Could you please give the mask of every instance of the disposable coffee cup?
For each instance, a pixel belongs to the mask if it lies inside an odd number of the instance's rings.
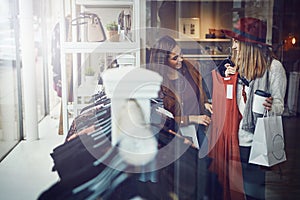
[[[263,104],[265,101],[265,99],[271,96],[271,94],[261,90],[256,90],[254,96],[252,110],[254,113],[263,114],[264,114],[265,106],[264,108]]]

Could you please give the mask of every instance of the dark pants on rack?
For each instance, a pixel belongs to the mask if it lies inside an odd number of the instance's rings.
[[[265,199],[265,171],[258,165],[248,163],[250,152],[251,147],[240,147],[240,160],[241,158],[243,176],[244,188],[247,200],[261,200]]]

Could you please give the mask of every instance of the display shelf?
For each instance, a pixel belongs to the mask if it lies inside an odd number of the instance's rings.
[[[117,7],[132,6],[134,5],[134,1],[133,0],[129,1],[131,0],[126,1],[122,0],[118,1],[118,0],[111,1],[105,0],[76,0],[75,3],[76,5],[85,6],[89,7],[87,6],[99,7],[100,4],[102,8],[103,7]]]
[[[231,40],[229,39],[205,39],[191,40],[177,39],[177,41],[184,53],[184,57],[189,59],[196,60],[222,60],[227,57],[228,57],[229,51],[231,44]]]
[[[184,57],[192,60],[222,60],[226,58],[227,57],[229,56],[224,54],[214,55],[209,55],[199,54],[201,55],[197,54],[185,54]]]
[[[108,52],[117,53],[123,53],[129,51],[127,50],[139,49],[140,45],[139,42],[112,42],[106,41],[104,42],[64,42],[62,45],[62,49],[63,53],[104,53]]]
[[[96,68],[98,73],[101,73],[99,57],[97,58],[98,54],[105,57],[106,69],[108,63],[107,61],[111,59],[111,55],[118,56],[121,54],[128,53],[135,56],[133,61],[135,66],[140,66],[141,54],[141,37],[138,29],[141,25],[141,16],[140,9],[145,7],[145,1],[135,0],[118,0],[114,1],[104,0],[62,0],[61,17],[61,54],[62,86],[63,126],[64,134],[66,134],[69,128],[69,117],[68,113],[73,113],[72,117],[76,117],[84,106],[86,106],[85,101],[90,96],[95,93],[94,87],[98,87],[96,82],[95,85],[84,85],[83,72],[78,70],[79,65],[82,71],[87,65],[91,65]],[[79,34],[76,26],[72,26],[72,30],[70,32],[72,37],[70,41],[66,39],[65,20],[63,16],[67,16],[66,11],[70,11],[71,19],[78,17],[81,12],[91,12],[99,15],[103,27],[111,21],[118,21],[118,14],[124,9],[129,9],[131,14],[131,26],[126,39],[119,41],[110,41],[108,37],[104,42],[86,42],[85,31],[82,31],[85,26],[81,26]],[[71,83],[73,86],[73,102],[68,102],[68,94],[66,65],[67,61],[65,60],[71,57],[66,57],[67,54],[71,54],[72,62],[72,70],[73,82]],[[68,4],[69,8],[64,7]],[[113,57],[112,60],[117,59]],[[81,79],[77,80],[79,76]]]
[[[177,39],[176,40],[176,41],[181,42],[194,42],[192,41],[197,42],[230,42],[231,40],[232,39],[224,38],[225,39],[221,38],[217,38],[213,39],[215,38],[205,39],[200,39],[190,38],[192,39],[186,38],[179,38]]]

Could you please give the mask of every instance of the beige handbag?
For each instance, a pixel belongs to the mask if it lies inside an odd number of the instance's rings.
[[[98,15],[94,13],[81,13],[80,16],[72,20],[72,25],[77,25],[75,26],[81,25],[85,25],[86,38],[88,42],[101,42],[106,40],[106,35],[102,24],[100,19]]]

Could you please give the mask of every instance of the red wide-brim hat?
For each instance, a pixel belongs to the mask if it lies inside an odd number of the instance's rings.
[[[234,25],[233,29],[231,30],[222,29],[226,36],[231,37],[229,38],[234,38],[240,41],[258,44],[260,44],[264,46],[272,46],[266,43],[267,26],[265,22],[259,19],[250,17],[246,17],[244,18],[240,18]]]

